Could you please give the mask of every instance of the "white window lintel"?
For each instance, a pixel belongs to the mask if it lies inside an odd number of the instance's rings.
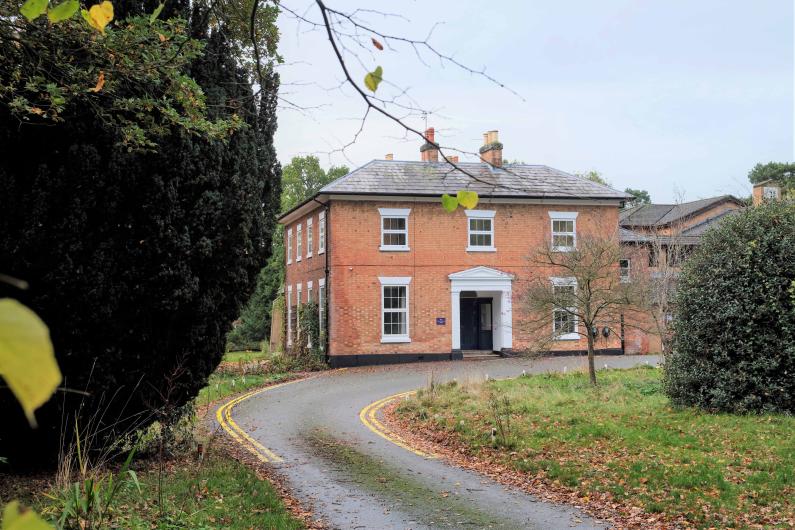
[[[548,211],[548,214],[551,219],[560,220],[575,220],[580,212],[574,212],[568,211],[564,212],[558,211]]]
[[[379,280],[382,286],[387,285],[385,286],[390,286],[409,285],[413,277],[379,277]]]
[[[379,212],[382,217],[406,217],[410,215],[411,209],[409,208],[404,209],[392,208],[378,208]]]
[[[493,219],[496,214],[496,210],[463,210],[468,218],[486,218]]]

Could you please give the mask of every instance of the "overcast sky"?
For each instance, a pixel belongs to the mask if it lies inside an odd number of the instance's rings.
[[[426,118],[441,144],[475,152],[481,144],[483,131],[498,129],[507,159],[547,165],[569,172],[597,170],[616,188],[634,187],[648,190],[655,202],[673,201],[681,194],[687,201],[720,194],[748,195],[747,171],[757,162],[793,160],[793,2],[788,0],[702,0],[696,1],[581,0],[453,1],[375,1],[326,0],[329,6],[346,10],[363,7],[404,15],[405,19],[366,15],[366,21],[390,33],[422,39],[438,21],[430,41],[439,50],[478,70],[484,68],[520,96],[448,64],[443,68],[431,54],[423,53],[424,65],[410,47],[379,52],[371,47],[350,60],[355,77],[362,78],[367,68],[383,65],[385,80],[405,89],[416,105],[434,111]],[[280,51],[287,63],[280,68],[285,98],[304,107],[322,106],[302,112],[280,108],[276,148],[283,165],[296,155],[317,154],[323,165],[344,164],[353,168],[392,152],[396,159],[419,160],[420,139],[408,138],[397,125],[372,115],[355,143],[342,152],[336,151],[353,140],[365,107],[350,88],[335,89],[343,77],[323,34],[282,15]],[[315,20],[319,18],[311,0],[283,0],[284,4]],[[419,129],[426,125],[421,115],[406,120]],[[396,88],[382,85],[378,94],[393,95]]]

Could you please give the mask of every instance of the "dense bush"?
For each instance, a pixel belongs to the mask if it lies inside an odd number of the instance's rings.
[[[205,45],[204,54],[185,71],[205,90],[209,118],[236,116],[246,125],[224,141],[171,129],[162,130],[157,152],[128,151],[113,124],[98,121],[89,107],[67,107],[61,115],[64,121],[49,126],[21,124],[0,104],[0,272],[29,281],[30,289],[22,293],[0,285],[1,294],[20,298],[48,323],[66,389],[38,411],[39,429],[31,431],[8,391],[0,387],[0,409],[5,415],[0,431],[0,451],[14,466],[51,461],[59,449],[63,427],[72,427],[78,415],[84,425],[91,417],[98,436],[110,438],[158,419],[167,420],[198,393],[220,361],[227,331],[253,288],[257,273],[267,259],[280,192],[280,173],[273,146],[278,78],[268,72],[260,95],[256,95],[222,28],[199,27],[208,19],[199,13],[188,26]]]
[[[676,297],[677,312],[674,324],[674,349],[666,360],[665,390],[675,404],[697,406],[710,410],[741,412],[764,411],[795,412],[795,206],[791,204],[771,204],[749,209],[725,220],[718,227],[704,234],[701,246],[684,265]]]

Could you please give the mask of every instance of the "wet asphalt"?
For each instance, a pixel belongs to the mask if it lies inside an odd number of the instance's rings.
[[[426,459],[394,444],[372,432],[359,419],[361,408],[375,401],[394,394],[427,386],[432,377],[437,382],[513,377],[521,374],[580,369],[587,363],[584,357],[558,357],[532,360],[522,358],[424,363],[339,370],[270,390],[244,401],[234,408],[234,420],[255,439],[282,458],[283,462],[271,464],[297,499],[330,527],[342,529],[397,529],[478,528],[509,529],[605,528],[609,525],[568,506],[542,501],[517,489],[503,486],[477,473],[450,465],[439,459]],[[659,361],[655,356],[610,356],[597,358],[597,367],[624,368]]]

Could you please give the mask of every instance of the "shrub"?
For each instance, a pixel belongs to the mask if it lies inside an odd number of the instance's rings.
[[[245,125],[227,139],[217,140],[166,127],[154,152],[128,151],[118,130],[98,120],[89,106],[65,107],[62,121],[46,127],[22,124],[0,103],[0,272],[28,281],[30,289],[20,293],[0,284],[0,295],[19,297],[48,324],[66,389],[37,411],[38,430],[31,430],[9,391],[0,387],[0,411],[8,412],[0,429],[0,451],[14,466],[54,465],[61,441],[72,437],[61,429],[64,419],[99,417],[97,446],[158,420],[163,421],[197,395],[221,360],[226,332],[253,288],[256,275],[268,257],[280,188],[280,173],[273,146],[278,77],[273,73],[257,98],[224,32],[200,27],[203,15],[186,27],[205,43],[205,53],[187,71],[205,91],[210,118],[234,117]]]
[[[677,293],[673,351],[666,360],[664,389],[675,405],[694,405],[710,410],[740,412],[765,411],[795,412],[795,205],[778,203],[749,209],[725,220],[719,226],[705,234],[700,247],[683,266]]]

